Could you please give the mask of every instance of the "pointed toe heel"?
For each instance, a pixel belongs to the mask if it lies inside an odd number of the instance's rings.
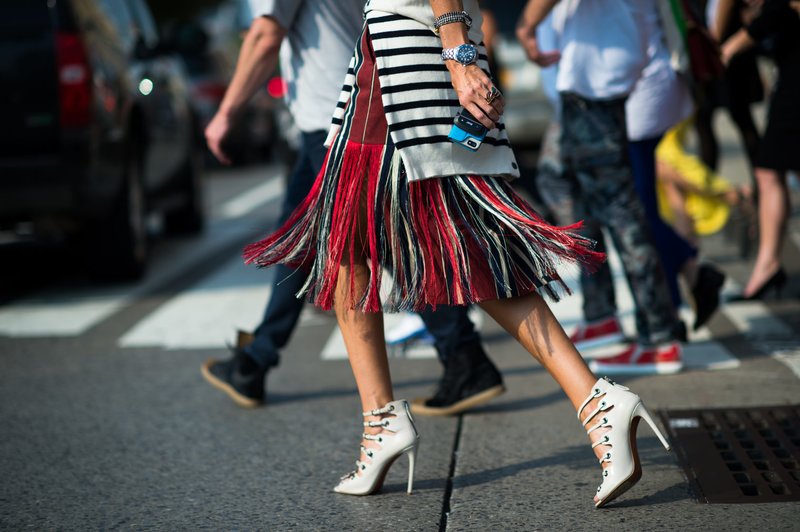
[[[383,417],[377,421],[366,421],[362,424],[366,427],[379,427],[383,430],[377,434],[362,434],[362,439],[376,443],[378,447],[366,447],[363,443],[360,447],[362,454],[366,457],[366,461],[356,460],[356,470],[342,477],[339,483],[333,490],[338,493],[352,495],[369,495],[381,490],[386,474],[391,466],[401,455],[407,454],[409,462],[409,471],[407,489],[408,495],[412,492],[417,452],[419,444],[419,436],[411,416],[408,403],[403,399],[389,403],[381,408],[362,413],[364,417]]]
[[[582,424],[592,440],[592,447],[605,446],[609,448],[599,460],[600,465],[607,464],[603,471],[603,481],[597,489],[595,505],[598,509],[607,504],[635,485],[641,477],[641,466],[636,445],[636,433],[640,419],[645,419],[668,452],[670,445],[658,427],[638,395],[631,392],[628,388],[614,383],[606,378],[597,381],[590,394],[578,410],[578,417],[580,421],[583,411],[596,399],[598,405],[583,419]],[[606,430],[598,432],[599,436],[595,439],[595,431]]]

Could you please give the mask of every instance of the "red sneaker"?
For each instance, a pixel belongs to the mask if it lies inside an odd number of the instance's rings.
[[[683,366],[681,351],[681,346],[679,342],[672,342],[650,347],[643,347],[637,344],[633,344],[620,354],[610,357],[591,360],[588,365],[592,371],[599,374],[607,373],[612,374],[673,374],[682,370]]]
[[[577,327],[570,337],[570,339],[579,351],[591,350],[606,345],[621,341],[625,338],[619,322],[616,317],[611,317],[603,320],[591,322],[581,322]]]

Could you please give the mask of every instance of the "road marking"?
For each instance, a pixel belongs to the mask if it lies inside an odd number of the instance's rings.
[[[800,378],[800,349],[796,349],[789,351],[778,351],[773,353],[772,356],[777,360],[783,363],[790,368],[797,377]]]
[[[684,346],[684,360],[688,369],[712,370],[737,368],[741,363],[724,346],[712,340],[710,331],[704,327],[700,331],[690,333],[692,341]],[[582,308],[583,302],[577,271],[562,272],[562,277],[573,292],[573,296],[566,296],[556,303],[550,303],[551,310],[562,325],[568,332],[582,320],[583,314]],[[619,255],[612,249],[609,258],[612,271],[620,320],[627,337],[635,338],[635,320],[633,310],[633,299],[624,276]],[[429,343],[415,342],[404,348],[389,348],[390,356],[403,356],[407,358],[436,358],[435,349]],[[325,360],[345,359],[347,355],[344,342],[339,329],[332,330],[320,357]],[[596,358],[615,354],[625,347],[618,345],[584,353],[585,358]],[[385,314],[385,330],[389,331],[402,321],[404,315]],[[681,310],[682,318],[690,324],[694,315],[687,307]],[[476,308],[471,311],[472,320],[481,319],[485,314]]]
[[[419,359],[437,359],[437,352],[430,339],[425,339],[397,345],[387,345],[387,351],[390,357],[396,358]],[[336,326],[329,336],[321,353],[321,359],[326,360],[338,360],[347,359],[347,353],[340,329]],[[384,318],[384,330],[387,337],[391,330],[398,326],[406,317],[406,313],[385,313]],[[472,307],[469,312],[469,316],[478,332],[482,327],[485,314],[478,307]]]
[[[72,289],[55,292],[50,292],[13,302],[0,308],[0,334],[12,337],[48,337],[53,336],[64,337],[80,335],[97,323],[124,307],[130,300],[127,287],[102,289]]]
[[[240,257],[233,257],[213,274],[168,301],[135,325],[118,340],[119,347],[159,347],[170,350],[179,349],[220,349],[234,343],[237,330],[253,331],[260,321],[272,291],[273,269],[264,270],[242,264]],[[308,305],[301,316],[301,324],[319,323],[322,318]]]
[[[0,308],[0,335],[15,337],[68,337],[79,336],[141,296],[198,261],[211,250],[223,248],[233,240],[252,230],[250,226],[230,221],[234,215],[242,216],[282,194],[283,179],[273,178],[269,182],[251,189],[223,204],[223,212],[214,219],[202,235],[173,242],[166,251],[152,260],[145,278],[135,284],[122,284],[110,287],[99,287],[88,285],[47,291],[14,301]],[[260,283],[265,284],[262,271]],[[260,316],[263,308],[254,315]]]
[[[285,183],[283,179],[274,175],[274,177],[259,185],[243,192],[231,199],[225,202],[220,206],[218,215],[220,219],[225,220],[240,218],[252,212],[267,203],[282,197],[285,190]]]
[[[272,276],[255,268],[244,265],[239,257],[234,257],[212,275],[202,280],[198,284],[174,297],[139,322],[118,340],[120,347],[145,347],[158,346],[166,349],[221,348],[234,341],[237,329],[252,331],[263,313],[264,305],[270,294],[270,281]]]

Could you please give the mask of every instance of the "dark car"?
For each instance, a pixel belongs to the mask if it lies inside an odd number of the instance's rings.
[[[162,213],[166,230],[195,233],[203,227],[202,174],[202,141],[190,101],[185,72],[180,59],[159,49],[158,35],[147,5],[141,0],[32,0],[23,2],[3,2],[0,6],[0,111],[4,118],[0,136],[0,230],[33,240],[81,236],[90,273],[103,278],[136,278],[144,272],[148,254],[147,218],[153,212]]]
[[[174,20],[166,25],[166,34],[170,47],[178,52],[186,63],[193,100],[201,124],[204,128],[217,112],[233,75],[244,35],[253,19],[247,0],[222,0],[215,4],[201,9],[189,20]],[[266,86],[257,91],[249,101],[227,137],[225,149],[234,164],[262,161],[283,154],[286,132],[282,127],[282,115],[286,110],[282,102],[283,86],[280,76],[276,75]],[[217,160],[208,152],[208,162],[213,163]]]

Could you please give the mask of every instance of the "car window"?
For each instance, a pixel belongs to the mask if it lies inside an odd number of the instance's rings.
[[[18,3],[10,3],[2,6],[2,17],[0,17],[0,30],[2,30],[4,35],[13,34],[14,30],[21,27],[27,30],[46,30],[51,26],[50,16],[47,5],[42,2]]]
[[[159,40],[157,28],[150,11],[146,4],[141,0],[127,0],[134,20],[134,25],[137,32],[143,39],[146,45],[151,48],[155,47]]]
[[[133,48],[135,44],[137,35],[131,14],[125,1],[123,0],[99,0],[98,7],[103,13],[106,19],[110,22],[118,36],[126,51],[130,52]]]

